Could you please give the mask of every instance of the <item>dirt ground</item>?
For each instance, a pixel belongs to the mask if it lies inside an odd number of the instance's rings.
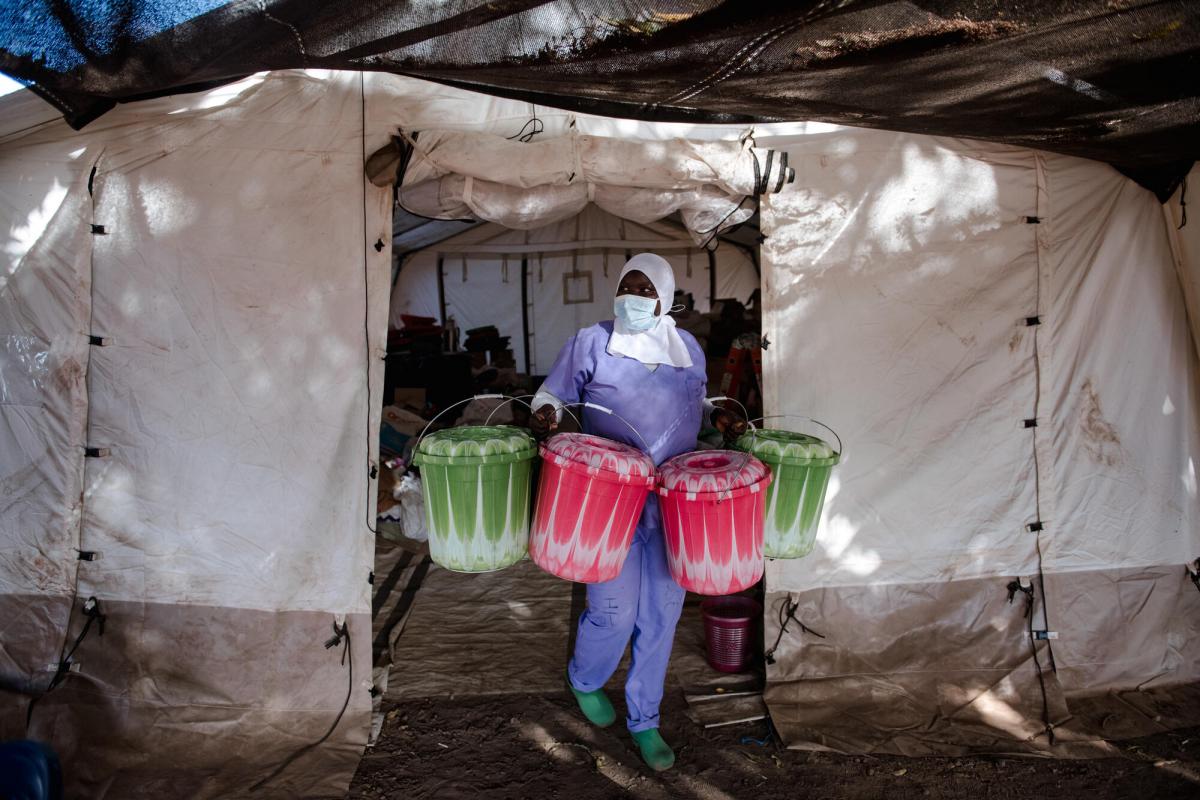
[[[702,800],[826,798],[832,800],[931,798],[969,798],[973,800],[1064,798],[1162,800],[1200,798],[1200,729],[1183,730],[1121,743],[1122,758],[1076,761],[1029,758],[969,757],[923,758],[845,756],[778,749],[771,741],[765,721],[704,730],[685,716],[682,694],[668,690],[663,709],[663,735],[678,753],[675,769],[657,775],[643,766],[621,722],[601,731],[585,723],[568,694],[389,703],[380,742],[365,755],[352,784],[348,798],[435,798],[439,800],[523,798],[583,800],[606,798],[698,798]]]

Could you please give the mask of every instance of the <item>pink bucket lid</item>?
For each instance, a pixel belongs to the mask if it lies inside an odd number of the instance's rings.
[[[560,460],[582,465],[591,469],[637,478],[652,478],[655,473],[653,461],[642,452],[628,445],[601,437],[582,433],[559,433],[547,440],[543,446],[544,455],[556,457]]]
[[[684,454],[671,459],[660,467],[660,481],[664,489],[672,491],[685,491],[691,493],[720,492],[747,487],[757,484],[769,476],[769,470],[761,461],[743,452],[724,450],[705,450]]]

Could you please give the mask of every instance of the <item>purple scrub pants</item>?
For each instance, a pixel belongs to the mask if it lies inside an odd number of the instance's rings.
[[[611,581],[587,585],[587,610],[580,617],[574,654],[568,668],[569,680],[576,690],[588,692],[602,688],[616,671],[627,646],[632,639],[632,658],[625,686],[628,729],[635,732],[658,727],[660,702],[676,626],[681,613],[685,592],[670,576],[657,498],[651,493],[634,536],[631,549],[620,574]]]

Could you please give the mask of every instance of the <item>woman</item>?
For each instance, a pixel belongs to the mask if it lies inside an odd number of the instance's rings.
[[[614,302],[614,320],[582,329],[565,344],[535,399],[531,426],[539,438],[556,429],[563,405],[590,402],[613,410],[613,416],[582,407],[583,430],[637,447],[658,463],[695,448],[703,414],[730,436],[745,430],[745,422],[705,402],[706,371],[704,354],[690,333],[678,331],[664,304],[674,297],[674,278],[669,263],[657,255],[645,253],[633,257],[622,270]],[[625,687],[628,727],[646,763],[655,770],[665,770],[674,764],[674,753],[659,734],[659,707],[676,625],[686,592],[670,577],[657,497],[650,493],[621,573],[611,581],[588,585],[586,611],[581,615],[574,653],[568,667],[568,682],[586,718],[602,727],[615,721],[615,710],[602,688],[616,669],[632,637],[632,659]],[[638,430],[635,435],[621,418]]]

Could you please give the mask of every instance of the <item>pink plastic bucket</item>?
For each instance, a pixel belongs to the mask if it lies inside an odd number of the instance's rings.
[[[619,574],[629,550],[633,535],[648,494],[656,480],[654,465],[649,457],[632,447],[600,437],[586,434],[565,433],[554,436],[541,447],[543,463],[529,544],[530,557],[543,570],[567,580],[589,583],[611,580]]]
[[[704,621],[708,663],[718,671],[733,673],[746,671],[752,659],[755,626],[761,615],[761,606],[751,598],[738,596],[726,597],[713,597],[705,599],[700,606]]]
[[[770,472],[763,463],[745,453],[722,450],[709,450],[680,455],[660,467],[659,497],[671,575],[684,589],[706,595],[733,594],[751,586],[761,578],[764,569],[763,530],[766,491],[770,482]]]

